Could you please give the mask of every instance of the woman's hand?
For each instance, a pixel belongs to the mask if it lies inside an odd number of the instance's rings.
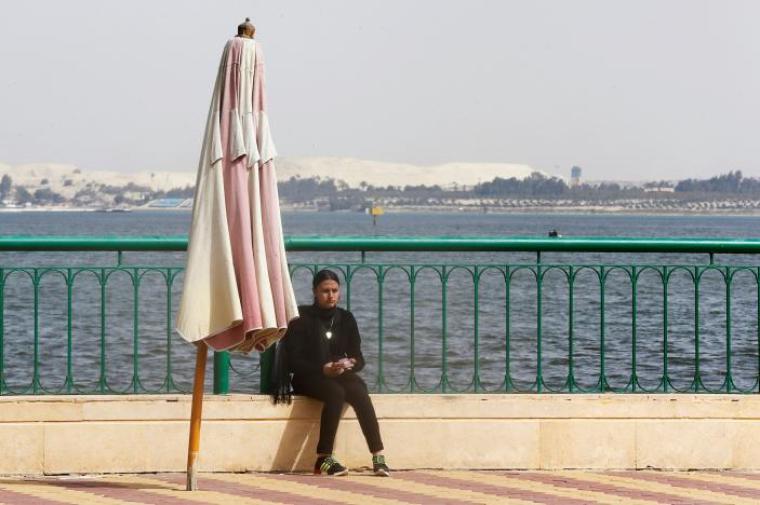
[[[332,361],[325,364],[322,369],[325,376],[330,377],[336,377],[344,373],[345,369],[337,363]]]

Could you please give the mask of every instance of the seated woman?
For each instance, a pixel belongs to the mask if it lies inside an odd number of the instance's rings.
[[[348,470],[333,457],[333,445],[344,403],[351,405],[354,409],[371,453],[374,473],[380,476],[389,476],[389,469],[382,454],[383,448],[377,419],[365,382],[357,374],[364,366],[364,359],[360,347],[361,340],[356,321],[352,313],[336,306],[340,298],[340,280],[332,270],[320,270],[313,279],[314,304],[299,307],[300,317],[290,323],[286,335],[278,346],[275,370],[275,390],[272,395],[275,403],[290,402],[290,382],[294,393],[323,401],[316,461],[314,468],[314,474],[338,476],[347,474]],[[286,380],[292,372],[292,380]]]

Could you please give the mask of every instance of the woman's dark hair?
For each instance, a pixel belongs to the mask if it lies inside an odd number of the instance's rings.
[[[318,272],[314,275],[312,285],[313,289],[316,289],[319,284],[326,280],[330,280],[334,281],[339,285],[341,284],[340,280],[337,274],[331,270],[327,269],[323,269]]]

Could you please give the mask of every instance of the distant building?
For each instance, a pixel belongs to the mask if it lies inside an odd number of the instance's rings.
[[[675,192],[675,188],[670,186],[654,186],[652,187],[646,187],[645,186],[644,191],[648,193],[673,193]]]
[[[582,168],[578,166],[573,166],[571,169],[570,187],[576,187],[580,185],[582,173]]]
[[[143,207],[154,209],[173,209],[190,208],[192,205],[192,199],[178,198],[161,198],[149,202]],[[188,205],[188,199],[191,202]]]

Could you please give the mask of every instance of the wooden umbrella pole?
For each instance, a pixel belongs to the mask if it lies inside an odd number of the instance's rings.
[[[206,364],[208,351],[206,343],[200,342],[197,346],[196,362],[193,389],[190,428],[188,449],[187,470],[187,481],[186,490],[193,491],[198,489],[196,480],[197,470],[196,466],[199,453],[202,410]]]

